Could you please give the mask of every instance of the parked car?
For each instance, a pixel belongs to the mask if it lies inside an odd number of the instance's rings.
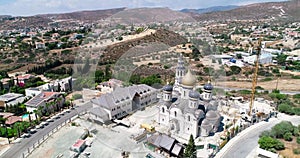
[[[37,130],[35,129],[30,129],[30,133],[33,134],[37,132]]]
[[[23,138],[29,138],[31,135],[29,133],[25,133],[20,137]]]

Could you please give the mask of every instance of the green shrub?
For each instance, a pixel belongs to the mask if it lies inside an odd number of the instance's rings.
[[[71,97],[75,100],[80,99],[82,99],[82,95],[80,94],[75,94]]]
[[[283,121],[277,124],[273,127],[272,127],[271,131],[275,133],[276,138],[284,138],[284,136],[286,133],[290,133],[294,131],[294,127],[291,122],[287,121]]]
[[[265,82],[270,81],[274,80],[273,79],[269,77],[262,79],[261,81]]]
[[[300,76],[292,76],[292,79],[300,79]]]
[[[300,143],[300,137],[297,137],[296,141],[299,145]]]
[[[237,66],[230,66],[231,72],[234,74],[239,74],[241,72],[241,68]]]
[[[293,149],[293,153],[297,155],[299,155],[300,153],[300,149],[298,147],[297,149]]]
[[[281,150],[285,148],[283,143],[280,141],[271,137],[265,136],[264,136],[260,138],[258,142],[260,148],[267,150],[269,150],[273,148],[277,150]]]
[[[300,94],[297,94],[293,95],[293,98],[296,99],[300,99]]]
[[[284,137],[284,140],[288,141],[292,141],[293,137],[292,139],[292,133],[290,132],[286,132],[288,133],[285,133],[283,137]]]

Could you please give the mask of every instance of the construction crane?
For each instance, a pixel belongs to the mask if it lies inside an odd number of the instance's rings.
[[[249,114],[250,119],[252,119],[252,110],[254,103],[254,99],[256,88],[255,90],[257,83],[257,77],[259,65],[259,62],[261,50],[261,43],[262,39],[260,38],[258,41],[257,53],[256,54],[255,70],[254,75],[253,73],[252,84],[252,89],[251,98],[250,102],[248,116]]]

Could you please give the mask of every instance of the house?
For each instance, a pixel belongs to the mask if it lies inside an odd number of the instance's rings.
[[[122,87],[123,83],[124,82],[116,79],[110,79],[109,81],[100,83],[96,88],[97,89],[104,93],[111,92],[118,87]]]
[[[4,89],[7,89],[7,91],[10,87],[10,80],[12,79],[8,78],[5,78],[1,79],[2,84]]]
[[[22,117],[18,116],[14,116],[14,115],[13,113],[1,112],[0,113],[0,117],[4,118],[5,120],[6,118],[5,124],[9,126],[10,126],[17,122],[21,122],[22,121]]]
[[[26,98],[23,94],[13,93],[6,93],[8,94],[1,95],[0,98],[0,107],[4,107],[4,108],[9,105],[15,105],[19,103],[22,103]]]
[[[45,49],[46,48],[45,43],[37,42],[36,43],[36,49]]]
[[[15,123],[18,122],[22,122],[22,117],[18,116],[11,116],[6,118],[7,120],[5,122],[6,125],[11,126]]]
[[[31,99],[25,103],[27,111],[29,112],[33,112],[34,110],[41,109],[43,114],[43,112],[46,112],[46,104],[52,101],[56,102],[54,103],[56,104],[52,107],[55,109],[62,107],[65,101],[65,100],[62,93],[57,92],[41,92],[41,93],[36,96],[35,96]],[[59,101],[58,98],[61,98]]]
[[[183,156],[184,147],[175,139],[164,134],[158,133],[156,133],[151,136],[147,138],[147,145],[153,147],[157,149],[155,150],[160,150],[164,152],[170,156],[182,158]]]
[[[139,85],[135,85],[128,87],[122,87],[116,88],[113,92],[104,94],[97,98],[91,100],[93,107],[89,112],[91,120],[92,119],[103,123],[106,121],[123,117],[137,110],[145,107],[152,104],[157,101],[157,90],[147,85],[143,84]]]
[[[35,78],[35,76],[30,74],[23,74],[25,75],[20,75],[16,77],[15,77],[14,81],[15,85],[25,85],[28,81],[29,80],[33,78]]]

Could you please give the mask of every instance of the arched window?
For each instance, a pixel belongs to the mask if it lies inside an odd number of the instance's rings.
[[[184,96],[185,98],[185,94],[186,94],[184,90]]]
[[[162,107],[162,113],[166,112],[165,111],[164,107]]]
[[[178,112],[174,111],[174,116],[177,117],[177,113]]]
[[[189,114],[187,119],[189,120],[187,121],[190,121],[190,117]]]

